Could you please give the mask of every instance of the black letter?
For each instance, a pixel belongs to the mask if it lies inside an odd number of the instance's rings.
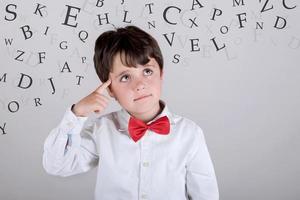
[[[38,52],[39,56],[39,64],[43,63],[42,62],[42,58],[45,59],[45,56],[46,52]],[[43,53],[44,56],[42,56]]]
[[[97,0],[96,7],[102,7],[104,4],[104,0]],[[101,5],[97,5],[99,4],[100,1],[101,3]]]
[[[52,93],[53,95],[55,93],[55,89],[52,79],[54,78],[52,77],[47,79],[50,80],[51,85],[53,90]]]
[[[175,60],[171,61],[176,64],[179,63],[179,58],[180,58],[180,55],[179,54],[175,54],[174,57]],[[175,61],[176,60],[176,61]]]
[[[39,105],[37,104],[42,105],[40,102],[40,98],[36,98],[34,99],[35,101],[35,106],[37,107]]]
[[[130,23],[131,23],[131,19],[130,21],[126,21],[126,19],[128,11],[125,11],[124,9],[125,14],[124,15],[123,22]]]
[[[263,29],[263,22],[258,23],[260,22],[256,22],[256,28],[257,30],[259,26],[260,29]]]
[[[83,30],[79,32],[78,36],[81,41],[85,43],[85,41],[88,37],[88,32],[87,31],[83,31]],[[83,32],[85,36],[81,37],[81,36]]]
[[[69,72],[71,72],[70,68],[69,67],[67,62],[66,61],[61,71],[62,72],[64,72],[64,69],[68,69]],[[65,68],[65,66],[66,66],[66,67]]]
[[[32,78],[28,75],[21,73],[21,77],[19,82],[18,87],[25,89],[29,88],[32,84],[33,80],[32,82]],[[25,76],[29,78],[29,84],[26,86],[21,86],[23,79],[24,75]]]
[[[218,46],[215,40],[215,37],[211,39],[213,42],[215,46],[217,51],[221,50],[221,49],[225,48],[225,44],[223,44],[223,45],[220,49]]]
[[[193,1],[192,9],[190,10],[194,10],[194,6],[197,5],[199,5],[199,8],[202,8],[204,6],[202,5],[201,4],[198,0],[194,0]],[[194,2],[196,1],[197,3]]]
[[[234,0],[233,1],[233,7],[237,6],[236,5],[236,3],[239,7],[241,2],[243,6],[244,4],[243,0],[238,0],[240,1]]]
[[[35,14],[37,15],[37,10],[42,18],[43,16],[41,12],[40,9],[45,8],[47,7],[45,6],[39,7],[42,5],[38,3],[37,2],[37,7],[34,13]]]
[[[30,32],[30,27],[27,25],[24,26],[19,28],[21,28],[22,29],[24,37],[25,37],[25,40],[31,38],[33,34],[31,30]],[[29,36],[26,35],[26,32],[29,33]],[[25,26],[27,29],[25,32]]]
[[[11,6],[15,7],[16,10],[17,6],[18,5],[12,4],[8,4],[6,7],[6,11],[7,13],[11,13],[13,16],[13,18],[12,19],[8,19],[5,15],[5,20],[10,21],[12,21],[16,19],[17,15],[17,13],[9,10],[8,8]]]
[[[6,47],[9,43],[10,46],[12,44],[13,38],[7,39],[6,37],[5,40]]]
[[[149,9],[149,14],[152,14],[153,13],[151,9],[151,5],[154,5],[154,3],[148,3],[150,4],[145,4],[145,8],[147,5]]]
[[[44,34],[45,35],[47,35],[48,30],[50,27],[48,25]]]
[[[242,23],[242,21],[243,21],[247,22],[246,18],[243,18],[242,20],[241,15],[245,15],[246,17],[246,13],[239,13],[241,14],[237,14],[239,20],[240,26],[239,28],[243,28],[244,27]]]
[[[64,50],[68,48],[67,43],[67,41],[62,41],[59,46],[60,48],[60,49]],[[62,43],[66,43],[67,44],[63,47],[62,48]]]
[[[278,29],[282,29],[285,28],[287,23],[286,24],[286,19],[285,19],[281,17],[277,16],[277,17],[274,27]],[[277,26],[280,18],[281,19],[283,20],[283,24],[282,27],[279,27]]]
[[[220,28],[220,32],[223,34],[227,34],[229,30],[228,26],[223,26]],[[223,31],[223,27],[224,28],[226,29],[224,33]]]
[[[288,7],[285,2],[285,0],[283,0],[283,6],[287,9],[292,9],[296,8],[296,6],[292,7]]]
[[[68,24],[69,17],[71,17],[75,19],[75,22],[77,18],[77,14],[75,15],[70,15],[71,9],[73,9],[73,8],[77,10],[78,12],[79,13],[81,9],[80,8],[67,5],[66,6],[68,7],[66,17],[64,23],[61,24],[64,25],[65,25],[73,27],[77,27],[77,24],[79,23],[74,24],[76,25]]]
[[[172,40],[170,41],[167,36],[167,34],[163,34],[165,38],[166,38],[168,43],[169,43],[170,46],[172,46],[173,41],[175,32],[172,32]]]
[[[19,109],[19,105],[17,101],[13,101],[9,103],[8,106],[8,110],[13,113],[18,111]],[[16,109],[14,110],[11,109],[11,105],[12,103],[16,104]]]
[[[0,79],[0,83],[4,78],[4,81],[2,82],[6,82],[6,77],[7,73],[5,73]]]
[[[22,59],[23,60],[19,60],[19,56],[20,57],[26,52],[19,50],[17,50],[17,52],[21,52],[15,59],[15,60],[22,61],[24,60]]]
[[[100,25],[102,25],[102,20],[105,19],[106,19],[106,24],[109,24],[108,15],[108,13],[105,13],[105,18],[101,18],[99,13],[99,15],[96,16],[98,16],[99,24]]]
[[[77,75],[76,77],[80,78],[78,80],[78,81],[77,85],[80,85],[80,82],[81,78],[85,78],[82,76]]]
[[[197,28],[198,26],[195,22],[195,21],[197,17],[196,17],[192,20],[193,19],[189,19],[192,23],[190,27],[191,29],[193,26],[194,24]]]
[[[5,128],[6,124],[5,122],[4,125],[2,127],[0,126],[1,131],[2,129],[2,133],[3,135],[8,133],[5,132]]]
[[[219,16],[222,15],[222,10],[215,8],[214,9],[213,17],[210,19],[215,21],[215,16]],[[216,12],[219,11],[219,13]]]
[[[177,7],[173,6],[170,6],[166,8],[163,13],[163,17],[166,22],[173,25],[176,25],[178,23],[173,23],[168,20],[166,16],[167,15],[167,11],[171,8],[174,8],[178,10],[180,14],[181,10],[181,9]]]
[[[193,47],[198,47],[198,43],[194,43],[194,41],[199,41],[199,39],[190,39],[191,43],[192,50],[191,51],[191,52],[196,51],[200,51],[200,48],[196,49]]]
[[[272,7],[265,10],[267,3],[268,5],[269,0],[266,0],[266,1],[261,11],[261,13],[269,10],[273,9],[273,4]],[[262,0],[259,0],[260,3]]]

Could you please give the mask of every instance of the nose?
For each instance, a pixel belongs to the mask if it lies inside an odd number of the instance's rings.
[[[145,84],[143,80],[142,79],[138,79],[140,80],[137,80],[135,87],[136,91],[139,91],[137,92],[144,90],[145,88]]]

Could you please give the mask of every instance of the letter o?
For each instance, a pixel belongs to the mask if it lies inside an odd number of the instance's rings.
[[[11,101],[8,105],[8,110],[13,113],[17,112],[19,109],[19,105],[17,101]],[[15,110],[14,111],[11,107],[11,104],[15,104],[16,106]]]

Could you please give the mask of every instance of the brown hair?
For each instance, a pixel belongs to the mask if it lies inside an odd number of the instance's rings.
[[[102,82],[106,82],[109,78],[109,74],[112,70],[113,60],[116,54],[119,53],[121,54],[121,61],[123,65],[130,67],[136,67],[137,64],[143,65],[149,62],[149,57],[154,58],[159,65],[161,72],[163,68],[163,59],[161,51],[157,42],[153,37],[144,31],[137,27],[132,25],[121,28],[116,28],[115,30],[107,31],[101,34],[97,39],[95,43],[94,55],[93,59],[96,72],[99,78]]]

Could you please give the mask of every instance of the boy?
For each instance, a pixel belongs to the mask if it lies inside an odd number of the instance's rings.
[[[169,110],[165,102],[160,99],[163,76],[163,60],[161,52],[156,40],[147,33],[132,25],[127,27],[105,32],[98,37],[95,44],[94,64],[98,76],[103,83],[93,92],[68,109],[62,121],[58,127],[52,130],[45,142],[43,160],[43,166],[48,173],[61,176],[67,176],[88,171],[94,167],[98,167],[95,195],[96,200],[136,200],[140,199],[163,200],[219,200],[217,183],[213,167],[201,128],[192,121],[183,117],[176,115]],[[109,100],[103,93],[106,89],[109,95],[117,100],[122,107],[120,111],[113,112],[100,117],[89,123],[84,125],[88,115],[93,112],[101,113],[108,106]]]

